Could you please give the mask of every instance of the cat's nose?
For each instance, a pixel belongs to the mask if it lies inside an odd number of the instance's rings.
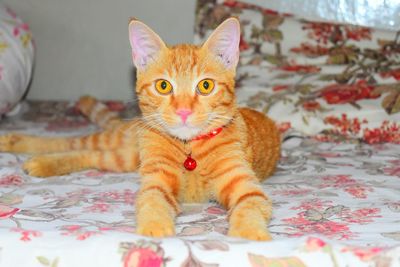
[[[188,109],[183,109],[185,108],[176,110],[176,114],[181,117],[181,118],[183,122],[184,123],[185,123],[189,115],[192,114],[192,110]]]

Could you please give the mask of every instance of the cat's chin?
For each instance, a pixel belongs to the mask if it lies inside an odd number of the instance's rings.
[[[169,134],[182,140],[188,140],[192,139],[200,134],[201,130],[201,128],[197,127],[182,125],[184,126],[179,126],[171,128],[168,129]]]

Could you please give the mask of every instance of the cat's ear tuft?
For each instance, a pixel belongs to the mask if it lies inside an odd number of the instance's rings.
[[[146,25],[143,23],[135,19],[131,19],[129,26],[129,38],[132,50],[132,56],[133,62],[138,69],[141,70],[145,68],[152,61],[156,60],[157,56],[166,46],[159,36]]]
[[[217,57],[218,57],[227,68],[235,68],[238,62],[239,58],[240,29],[240,24],[238,19],[232,17],[227,19],[218,26],[204,44],[203,47],[208,49]]]

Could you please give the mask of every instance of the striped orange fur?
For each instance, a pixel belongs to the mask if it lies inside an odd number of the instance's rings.
[[[136,89],[143,116],[131,121],[123,121],[94,98],[86,96],[79,99],[78,108],[88,117],[103,127],[103,131],[82,137],[50,138],[12,134],[0,137],[0,151],[28,153],[36,154],[24,164],[25,171],[31,175],[44,177],[64,174],[90,168],[119,172],[139,171],[142,177],[141,186],[136,203],[137,232],[146,236],[161,237],[174,234],[174,220],[179,212],[179,202],[198,202],[216,199],[229,211],[229,235],[257,240],[267,240],[271,238],[267,228],[272,209],[269,197],[262,191],[259,183],[274,172],[280,153],[280,137],[273,121],[257,111],[235,106],[234,82],[240,32],[238,21],[232,17],[219,26],[203,46],[186,45],[166,46],[157,35],[144,24],[134,19],[130,24],[130,36],[133,60],[137,68],[137,82]],[[199,166],[193,171],[185,170],[183,163],[190,152]],[[204,134],[223,126],[223,131],[213,138],[191,141],[197,136]],[[205,78],[209,82],[201,88],[206,94],[201,92],[199,86]],[[155,88],[159,79],[162,88]],[[206,91],[212,87],[211,92]]]

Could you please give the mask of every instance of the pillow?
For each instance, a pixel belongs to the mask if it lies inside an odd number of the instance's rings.
[[[12,111],[18,109],[17,105],[24,94],[29,84],[32,72],[33,62],[33,48],[32,35],[27,24],[20,20],[12,10],[0,3],[0,116]]]
[[[400,143],[400,37],[394,32],[344,24],[310,21],[244,2],[227,0],[198,1],[196,15],[195,42],[203,42],[214,27],[229,16],[237,16],[242,24],[241,49],[241,57],[237,75],[237,94],[239,104],[252,107],[266,113],[286,129],[291,127],[307,135],[325,134],[323,140],[331,140],[339,135],[348,138],[361,138],[365,141],[372,143],[388,141]],[[371,132],[376,133],[372,139]]]

